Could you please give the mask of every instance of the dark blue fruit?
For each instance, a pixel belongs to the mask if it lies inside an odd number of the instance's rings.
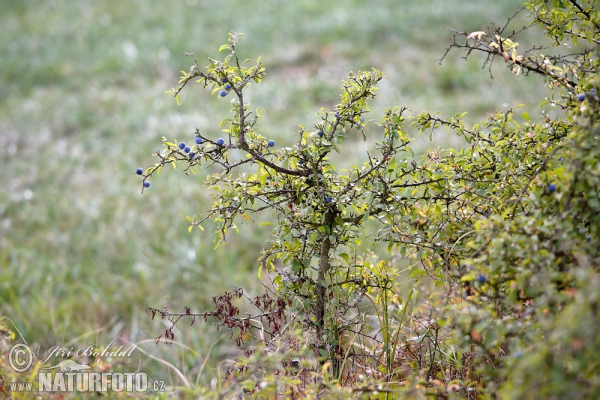
[[[186,146],[186,145],[184,142],[180,142],[178,146],[179,146],[180,149],[184,149]]]
[[[185,151],[183,152],[189,153],[191,150],[192,149],[188,146],[186,146],[183,150]]]
[[[190,152],[188,155],[190,159],[193,159],[194,158],[196,154],[194,152]]]
[[[226,84],[225,86],[225,90],[229,91],[232,87],[230,84]]]
[[[548,190],[551,194],[552,193],[556,190],[556,185],[554,183],[551,183],[550,185],[549,183]]]
[[[323,135],[323,131],[321,130],[320,129],[317,133],[319,137],[322,137]]]
[[[589,233],[586,237],[586,241],[589,242],[591,241],[591,236]]]
[[[223,138],[219,138],[216,142],[217,145],[222,146],[223,146],[225,142]]]
[[[585,94],[581,93],[583,94],[579,94],[577,97],[579,101],[584,101],[585,99]]]
[[[137,168],[136,170],[136,174],[141,175],[143,174],[143,169],[141,168]]]
[[[223,90],[220,92],[220,96],[223,97],[225,97],[227,95],[227,91]]]
[[[325,200],[327,203],[331,203],[332,199],[331,197],[326,197]]]
[[[477,281],[482,284],[486,282],[486,278],[485,275],[481,274],[480,273],[477,277]]]
[[[273,147],[275,144],[274,140],[269,140],[268,142],[268,146],[271,147]]]
[[[144,187],[147,188],[150,186],[150,182],[149,181],[145,181],[144,183]]]
[[[195,139],[195,143],[198,144],[202,144],[203,142],[202,138],[201,138],[198,136],[196,136]]]

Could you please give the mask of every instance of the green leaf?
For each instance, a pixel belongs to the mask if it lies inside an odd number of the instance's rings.
[[[302,267],[302,265],[298,260],[294,259],[293,261],[292,259],[292,270],[294,273],[298,273],[301,271]]]
[[[224,44],[220,46],[219,51],[219,52],[223,52],[222,51],[229,48],[229,44]]]
[[[410,274],[410,279],[417,278],[417,279],[422,276],[425,275],[426,275],[427,272],[425,270],[421,269],[417,269]]]
[[[178,93],[176,96],[176,100],[178,105],[181,105],[180,97]]]
[[[349,264],[349,255],[346,253],[341,253],[340,256],[346,263],[347,264]]]

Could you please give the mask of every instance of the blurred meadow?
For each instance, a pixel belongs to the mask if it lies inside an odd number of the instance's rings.
[[[197,85],[183,92],[181,107],[163,93],[176,85],[181,70],[188,70],[193,62],[183,54],[192,51],[203,66],[208,56],[219,57],[218,50],[231,30],[245,33],[238,52],[254,60],[260,55],[268,71],[263,83],[250,88],[252,106],[267,110],[261,129],[280,145],[291,145],[297,125],[312,126],[319,108],[333,106],[339,99],[339,86],[349,71],[377,67],[386,74],[372,108],[374,120],[384,107],[406,104],[414,114],[426,108],[448,116],[469,109],[468,121],[474,122],[503,107],[525,103],[533,116],[544,93],[539,78],[516,77],[498,63],[492,69],[494,80],[482,65],[483,59],[453,53],[439,66],[451,34],[445,27],[468,31],[482,30],[493,22],[502,24],[521,7],[521,0],[389,0],[340,2],[307,0],[289,2],[225,0],[221,1],[6,1],[2,2],[0,45],[0,157],[0,315],[9,317],[41,358],[53,346],[76,347],[131,342],[180,369],[193,385],[216,375],[214,365],[233,355],[227,332],[217,332],[210,323],[179,324],[176,339],[184,345],[156,345],[153,340],[166,329],[159,320],[152,320],[148,307],[210,311],[212,297],[238,286],[255,295],[261,290],[257,275],[257,258],[271,231],[242,225],[239,235],[231,234],[226,245],[216,248],[211,230],[188,232],[186,216],[201,212],[211,205],[202,174],[186,176],[181,169],[164,171],[143,194],[135,168],[154,165],[152,153],[161,147],[161,137],[190,141],[196,128],[219,135],[218,123],[228,113],[230,98],[220,99]],[[138,351],[132,359],[103,360],[114,369],[146,372],[177,387],[184,384],[171,369]],[[456,146],[461,144],[443,131],[418,142],[421,153],[426,146]],[[356,148],[357,161],[364,155],[362,138],[352,137],[344,145]],[[519,38],[523,47],[540,40],[525,34]],[[526,24],[525,14],[512,22],[516,29]]]

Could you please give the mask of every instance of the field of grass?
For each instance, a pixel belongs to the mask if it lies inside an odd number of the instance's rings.
[[[336,2],[307,0],[293,2],[207,1],[51,1],[5,2],[0,18],[2,66],[0,70],[0,214],[0,314],[10,318],[41,359],[51,346],[77,347],[130,342],[179,368],[193,385],[215,376],[214,365],[233,354],[227,333],[218,332],[209,324],[180,325],[177,339],[187,347],[152,342],[165,328],[158,320],[152,321],[146,307],[210,310],[212,297],[236,286],[255,294],[260,290],[256,261],[270,232],[241,227],[241,235],[231,235],[227,246],[216,248],[210,228],[188,234],[186,216],[201,212],[210,205],[202,175],[186,177],[180,170],[166,172],[143,194],[134,168],[154,165],[152,153],[160,148],[162,135],[174,140],[190,140],[196,127],[218,135],[218,123],[229,110],[229,100],[221,100],[198,87],[183,94],[181,107],[163,93],[177,84],[180,69],[185,71],[193,64],[183,53],[192,51],[201,62],[214,55],[231,30],[245,33],[239,50],[252,60],[260,55],[268,71],[264,83],[251,88],[251,105],[267,110],[262,129],[280,145],[291,144],[296,125],[312,126],[317,109],[337,103],[339,86],[348,71],[378,67],[386,73],[373,113],[387,106],[407,104],[414,113],[427,109],[449,115],[469,109],[472,122],[497,109],[526,102],[534,115],[540,94],[535,77],[526,82],[496,64],[493,81],[479,58],[461,59],[457,53],[438,65],[451,36],[445,26],[472,32],[490,25],[490,20],[501,24],[520,7],[520,1],[398,0]],[[104,360],[114,368],[125,371],[142,370],[177,387],[183,383],[167,366],[137,351],[135,359]],[[441,131],[431,143],[421,142],[420,146],[458,144]],[[522,45],[539,40],[523,36]],[[526,23],[521,19],[514,22],[516,29]],[[357,153],[364,147],[356,141]],[[206,356],[207,366],[200,370]]]

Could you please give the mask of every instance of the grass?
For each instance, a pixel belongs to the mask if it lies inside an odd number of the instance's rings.
[[[215,54],[231,29],[246,34],[240,50],[253,59],[260,54],[269,74],[262,85],[252,87],[251,104],[268,110],[262,129],[280,145],[291,144],[296,125],[312,126],[317,109],[337,103],[339,85],[348,71],[376,67],[383,69],[387,77],[373,106],[374,114],[386,106],[408,104],[411,111],[438,110],[447,115],[470,109],[472,122],[505,104],[531,103],[533,112],[540,95],[535,82],[526,82],[495,65],[493,81],[478,59],[463,60],[453,55],[441,67],[436,60],[443,55],[449,36],[446,26],[468,31],[483,29],[492,21],[502,22],[519,8],[520,1],[489,2],[485,1],[431,0],[416,2],[385,0],[372,5],[356,0],[343,3],[311,0],[286,3],[234,1],[127,2],[53,1],[41,3],[24,1],[4,5],[0,20],[3,27],[0,48],[4,60],[0,75],[0,153],[2,157],[0,204],[0,314],[10,317],[41,357],[53,346],[105,346],[112,342],[141,342],[143,349],[173,364],[194,382],[205,357],[210,357],[200,381],[214,375],[216,363],[232,355],[232,346],[209,324],[180,325],[177,338],[191,349],[149,342],[166,328],[158,321],[152,321],[146,307],[210,310],[212,297],[239,285],[252,293],[260,290],[256,262],[269,231],[242,225],[241,235],[232,235],[226,247],[215,248],[211,232],[188,234],[186,216],[205,210],[210,203],[200,175],[187,177],[179,171],[167,171],[142,196],[134,168],[153,164],[152,153],[159,148],[161,136],[190,141],[195,127],[218,135],[217,125],[230,105],[197,88],[184,93],[182,107],[162,93],[177,84],[178,73],[192,64],[182,53],[193,50],[200,61]],[[183,382],[162,364],[138,352],[136,360],[104,360],[124,370],[142,369],[154,377],[179,386]],[[442,135],[435,135],[435,146],[454,142]],[[356,157],[363,147],[356,142]],[[533,39],[523,36],[524,46]]]

